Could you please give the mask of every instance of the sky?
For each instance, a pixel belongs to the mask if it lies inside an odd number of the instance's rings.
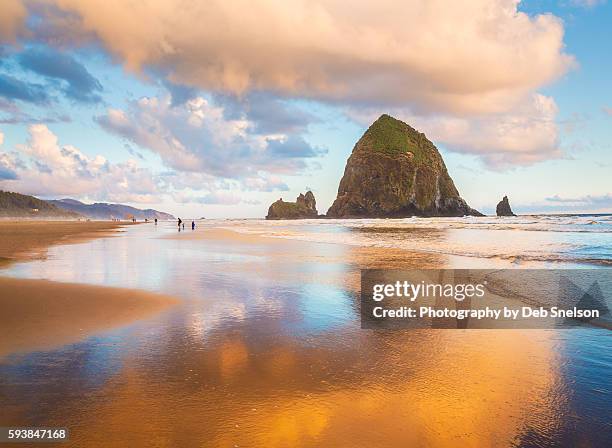
[[[369,124],[385,112],[424,132],[437,146],[462,197],[473,207],[490,214],[501,197],[507,194],[516,213],[612,212],[612,58],[612,6],[604,0],[524,0],[477,0],[450,2],[444,0],[362,1],[316,0],[203,1],[165,0],[3,0],[0,10],[0,189],[49,198],[71,197],[87,202],[120,202],[143,208],[154,208],[184,217],[234,218],[264,217],[269,205],[279,198],[290,200],[310,188],[315,194],[319,213],[325,213],[335,197],[348,155]]]

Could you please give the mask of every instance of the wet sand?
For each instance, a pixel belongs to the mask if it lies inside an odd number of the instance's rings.
[[[207,227],[180,233],[168,226],[134,226],[125,237],[59,247],[48,260],[29,263],[28,278],[61,278],[66,281],[105,282],[160,292],[182,298],[181,305],[131,327],[126,332],[104,334],[63,350],[7,358],[0,366],[0,396],[6,396],[3,426],[43,424],[70,428],[70,440],[64,445],[77,447],[138,446],[394,447],[401,446],[598,446],[605,437],[609,403],[601,392],[607,383],[604,362],[581,367],[592,355],[576,361],[564,346],[570,333],[532,330],[425,330],[403,331],[363,330],[359,324],[359,270],[364,267],[397,268],[446,267],[447,255],[264,237]],[[579,332],[581,350],[592,346],[605,355],[596,332]],[[587,400],[589,412],[574,401]]]
[[[0,357],[12,353],[45,350],[80,341],[93,334],[128,324],[136,320],[149,317],[175,304],[176,300],[171,297],[133,290],[61,283],[43,280],[29,280],[0,277],[0,326],[2,333],[0,340]]]
[[[0,220],[0,268],[14,262],[40,258],[45,256],[47,247],[51,245],[77,243],[92,238],[108,235],[124,226],[130,224],[113,222],[93,221],[82,222],[78,221],[20,221]]]
[[[449,257],[440,254],[411,251],[400,249],[352,246],[348,246],[340,244],[313,242],[243,233],[222,228],[206,228],[205,230],[185,231],[163,237],[167,239],[180,240],[208,241],[236,247],[238,250],[272,257],[277,264],[294,263],[298,260],[316,263],[340,263],[348,267],[343,277],[334,277],[334,285],[348,289],[354,292],[359,292],[361,287],[360,270],[365,269],[438,269],[446,267]],[[263,273],[257,271],[258,265],[250,267],[249,272],[271,276],[276,280],[281,280],[282,272],[276,271]],[[326,283],[325,278],[318,277],[317,282]]]
[[[177,299],[162,295],[126,289],[62,283],[43,280],[15,279],[0,276],[0,326],[2,333],[0,340],[0,357],[17,352],[46,350],[82,340],[93,334],[119,327],[140,319],[149,317],[175,304]],[[123,224],[110,222],[100,222],[0,221],[0,265],[5,267],[13,262],[44,258],[48,247],[55,244],[69,244],[109,235]]]

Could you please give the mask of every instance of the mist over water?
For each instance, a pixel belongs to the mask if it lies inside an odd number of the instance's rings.
[[[475,445],[500,446],[603,445],[612,438],[612,394],[610,334],[607,330],[586,327],[573,330],[465,330],[373,331],[360,329],[358,288],[354,287],[360,268],[372,266],[485,267],[603,267],[612,257],[610,216],[602,217],[441,218],[433,219],[275,222],[255,221],[200,221],[194,233],[203,235],[215,227],[227,227],[247,237],[253,233],[274,238],[249,240],[209,239],[171,238],[178,234],[175,223],[129,227],[119,235],[81,243],[50,248],[46,259],[12,265],[2,275],[141,289],[175,295],[182,303],[162,315],[46,352],[14,354],[0,360],[0,399],[7,424],[63,426],[71,428],[70,446],[111,446],[121,440],[149,446],[404,446],[408,445],[451,446]]]

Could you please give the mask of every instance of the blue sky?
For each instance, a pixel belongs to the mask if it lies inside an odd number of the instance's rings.
[[[169,3],[143,1],[131,12],[124,1],[108,0],[103,14],[93,1],[35,2],[9,0],[0,15],[0,188],[48,198],[73,197],[89,202],[110,201],[159,209],[187,217],[263,217],[269,204],[280,197],[291,200],[308,188],[315,193],[320,214],[332,204],[349,153],[370,122],[382,113],[390,113],[424,132],[437,145],[460,192],[470,205],[489,214],[505,193],[517,212],[612,212],[611,172],[612,64],[610,57],[612,6],[603,1],[545,1],[479,0],[449,8],[445,2],[407,2],[355,3],[354,12],[337,11],[335,2],[262,1],[256,19],[237,4],[210,3],[183,13]]]

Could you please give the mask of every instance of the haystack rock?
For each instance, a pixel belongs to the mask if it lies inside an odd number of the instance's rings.
[[[286,202],[282,200],[282,198],[272,204],[269,208],[267,217],[265,218],[270,220],[279,219],[300,219],[317,218],[318,214],[316,208],[316,201],[314,195],[310,190],[305,194],[301,194],[297,197],[296,202]]]
[[[504,196],[502,200],[497,204],[496,208],[496,212],[497,216],[516,216],[513,212],[510,206],[509,201],[507,196]]]
[[[373,123],[356,144],[347,162],[344,174],[339,185],[337,197],[327,213],[328,218],[394,218],[416,216],[461,216],[468,215],[483,216],[480,212],[473,209],[461,198],[438,150],[424,135],[403,122],[385,114]]]

